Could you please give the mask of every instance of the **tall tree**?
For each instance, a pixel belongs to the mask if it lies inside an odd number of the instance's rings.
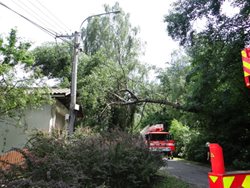
[[[112,127],[118,127],[125,129],[133,126],[134,114],[136,110],[136,105],[122,106],[115,106],[113,102],[119,99],[125,100],[130,98],[132,93],[138,93],[144,82],[147,71],[144,65],[140,64],[138,58],[141,51],[141,42],[138,37],[139,29],[131,26],[128,15],[120,8],[118,2],[112,7],[105,5],[105,11],[107,12],[120,10],[122,12],[114,15],[112,14],[99,17],[94,17],[90,19],[86,27],[82,29],[83,53],[80,54],[78,72],[78,90],[80,102],[84,109],[85,119],[85,124],[92,125],[98,125],[102,128],[107,126]],[[70,62],[71,56],[67,52],[71,45],[63,44],[46,44],[35,49],[34,54],[36,58],[36,65],[42,69],[43,74],[51,78],[59,78],[62,82],[64,86],[69,86],[70,76]]]
[[[189,93],[188,97],[186,101],[190,108],[197,109],[199,116],[195,116],[195,121],[199,123],[199,128],[203,130],[205,135],[210,135],[211,140],[221,143],[224,147],[226,157],[226,161],[232,161],[233,159],[246,160],[249,155],[250,147],[249,143],[250,139],[249,133],[250,125],[250,119],[248,115],[250,108],[250,97],[249,92],[244,86],[240,52],[249,41],[248,29],[249,5],[248,1],[235,1],[230,4],[239,8],[239,14],[231,15],[227,15],[223,9],[225,1],[213,0],[214,1],[204,0],[194,0],[192,1],[178,1],[173,5],[173,9],[164,19],[167,24],[167,29],[172,38],[180,41],[180,44],[186,47],[191,58],[191,67],[189,75],[187,77],[187,86]],[[199,23],[204,25],[203,29],[197,30],[195,26]]]
[[[193,110],[181,106],[177,96],[182,94],[183,86],[176,84],[164,85],[160,86],[163,91],[165,87],[172,88],[171,93],[158,90],[161,94],[155,94],[154,88],[154,84],[147,81],[147,74],[150,69],[148,65],[143,65],[139,62],[138,57],[142,53],[141,48],[143,44],[138,37],[139,29],[131,26],[129,19],[129,15],[122,11],[117,2],[113,7],[105,6],[105,11],[107,12],[120,10],[120,14],[112,14],[101,17],[93,17],[89,21],[86,27],[82,29],[83,53],[80,54],[78,72],[78,90],[80,102],[83,107],[85,116],[84,124],[93,125],[98,125],[99,128],[116,127],[132,130],[135,123],[135,117],[134,116],[137,112],[142,114],[144,104],[149,103],[164,104],[179,109],[191,111]],[[36,65],[42,68],[44,74],[52,78],[58,78],[63,81],[64,85],[68,83],[67,80],[70,80],[70,67],[69,56],[64,54],[59,54],[65,52],[65,49],[70,49],[70,45],[64,44],[56,45],[46,44],[33,50],[36,57]],[[164,76],[170,83],[177,83],[177,80],[183,80],[182,68],[184,67],[179,63],[174,69],[179,73],[179,77],[165,75],[161,73],[162,78],[161,81],[164,82]],[[56,48],[62,48],[59,53]],[[175,71],[168,69],[169,73]]]
[[[139,30],[135,27],[132,27],[129,21],[129,15],[127,14],[120,8],[117,2],[113,7],[105,6],[105,11],[107,12],[121,10],[119,14],[101,17],[97,17],[91,20],[86,28],[82,30],[82,34],[84,41],[84,53],[92,57],[89,61],[81,62],[83,67],[79,72],[82,76],[79,85],[81,84],[82,92],[93,97],[95,95],[96,104],[99,111],[96,115],[95,119],[105,121],[112,127],[119,127],[123,129],[133,126],[134,114],[136,110],[136,105],[122,106],[115,106],[110,104],[118,98],[124,100],[130,97],[132,92],[135,93],[139,91],[140,84],[135,84],[139,82],[143,83],[145,77],[146,71],[145,67],[139,63],[138,58],[141,52],[141,42],[138,37]],[[89,97],[83,98],[83,105],[90,103]],[[92,113],[91,108],[87,108],[88,112]],[[95,107],[92,103],[90,106]],[[91,87],[94,83],[95,87]],[[92,108],[95,112],[97,110]],[[104,111],[99,108],[105,109]],[[90,78],[91,82],[88,81]]]
[[[154,106],[149,104],[145,107],[144,118],[141,122],[143,126],[154,123],[165,123],[169,125],[174,118],[181,117],[183,111],[193,111],[185,105],[186,101],[187,94],[186,81],[186,77],[189,71],[190,66],[189,64],[189,60],[188,56],[183,53],[182,48],[177,51],[173,52],[171,56],[172,56],[171,60],[166,68],[157,70],[157,81],[152,83],[150,94],[146,93],[144,95],[144,97],[152,98],[152,102],[155,101]],[[157,101],[163,105],[155,105]],[[148,89],[144,92],[149,92],[149,89]],[[156,99],[161,99],[159,101]],[[178,108],[181,110],[176,110]]]

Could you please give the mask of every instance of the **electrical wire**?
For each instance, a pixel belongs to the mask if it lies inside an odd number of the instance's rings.
[[[55,20],[56,21],[58,22],[66,28],[69,32],[70,33],[72,33],[72,30],[67,27],[69,26],[66,25],[57,17],[47,8],[38,0],[37,1],[47,12],[48,13],[52,16]]]
[[[52,32],[44,27],[31,20],[23,15],[14,10],[5,4],[1,2],[0,1],[0,5],[1,5],[6,8],[18,15],[34,25],[42,30],[53,37],[56,37],[56,34]]]
[[[45,26],[47,26],[46,28],[52,32],[56,34],[57,34],[57,32],[51,29],[48,29],[49,24],[51,28],[51,26],[54,27],[54,26],[50,24],[49,23],[47,20],[45,20],[38,15],[34,10],[30,8],[26,5],[24,4],[26,3],[20,3],[20,1],[17,1],[11,0],[16,6],[20,8],[28,15],[29,15],[38,22],[39,22]]]
[[[6,8],[18,15],[29,22],[37,27],[46,33],[54,38],[58,37],[56,34],[56,33],[51,32],[50,30],[44,27],[33,21],[25,16],[14,10],[5,4],[0,1],[0,5],[1,5]],[[60,39],[65,42],[71,45],[73,45],[70,42],[60,37],[59,37]]]
[[[63,31],[67,33],[67,32],[64,27],[65,26],[61,26],[59,23],[59,20],[55,20],[54,17],[52,17],[45,12],[43,10],[30,0],[27,0],[30,4],[32,6],[42,14],[40,15],[42,15],[46,18],[48,19],[43,19],[47,22],[51,24],[50,25],[54,27],[56,26],[58,29]],[[44,6],[42,5],[40,6],[44,7],[45,11],[46,9],[48,13],[48,9]]]

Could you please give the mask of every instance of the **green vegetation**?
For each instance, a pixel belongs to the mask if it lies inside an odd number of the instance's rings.
[[[214,0],[214,1],[205,0],[203,1],[177,1],[173,5],[172,9],[169,14],[165,17],[168,32],[173,39],[180,41],[180,45],[184,47],[186,52],[189,57],[189,69],[185,76],[185,84],[186,92],[183,93],[184,102],[187,108],[196,113],[184,114],[177,120],[182,122],[193,130],[198,131],[198,134],[194,135],[187,146],[186,155],[195,160],[202,160],[200,156],[203,151],[202,147],[206,141],[215,142],[219,143],[224,149],[225,162],[230,165],[234,160],[248,163],[250,147],[249,125],[250,119],[248,114],[250,110],[249,97],[249,91],[244,85],[241,57],[240,51],[249,43],[249,38],[247,21],[249,14],[249,4],[246,0],[240,1],[229,1],[231,6],[237,10],[238,14],[230,14],[225,12],[224,5],[225,1]],[[197,30],[196,24],[201,23],[201,19],[204,26]]]
[[[159,169],[157,173],[158,177],[158,181],[157,181],[156,185],[153,186],[153,188],[190,188],[193,187],[179,178],[173,176],[168,173],[167,170],[163,169]]]
[[[45,95],[47,91],[42,82],[37,79],[41,78],[40,72],[38,68],[33,67],[34,63],[34,57],[29,50],[31,43],[20,41],[17,35],[17,31],[13,29],[10,32],[8,38],[2,38],[0,35],[0,91],[1,95],[0,98],[0,120],[4,120],[8,117],[15,118],[19,119],[18,115],[22,116],[23,110],[29,106],[37,107],[37,106],[48,101],[47,95]],[[45,89],[28,89],[33,86],[39,86]]]
[[[56,135],[50,136],[41,132],[36,133],[30,140],[28,147],[29,153],[24,155],[26,160],[23,168],[14,168],[0,175],[0,183],[9,187],[55,187],[53,188],[62,187],[106,187],[118,188],[129,187],[141,187],[150,188],[157,182],[156,173],[163,164],[160,155],[150,153],[138,135],[131,135],[127,133],[116,130],[109,132],[104,132],[101,134],[95,134],[85,133],[81,130],[70,138],[61,138]]]
[[[134,133],[149,124],[164,123],[174,135],[177,142],[177,154],[188,159],[202,162],[206,160],[205,142],[217,142],[223,147],[226,164],[232,164],[239,169],[249,169],[250,147],[250,90],[245,87],[243,77],[241,57],[240,51],[250,42],[249,27],[249,11],[250,5],[247,0],[231,1],[231,6],[238,10],[237,14],[227,15],[223,9],[225,0],[197,0],[189,1],[177,0],[172,6],[172,10],[164,17],[168,34],[175,40],[180,42],[180,49],[172,54],[172,59],[168,67],[161,69],[151,67],[140,62],[139,57],[143,52],[143,43],[139,37],[139,29],[131,25],[129,21],[129,15],[124,12],[117,3],[112,7],[104,5],[105,11],[121,10],[121,14],[91,19],[82,31],[82,36],[84,48],[79,60],[78,79],[78,86],[79,100],[84,112],[83,120],[76,123],[78,127],[90,127],[102,135],[103,132],[118,128],[126,132]],[[23,89],[31,82],[21,82],[13,80],[14,67],[20,62],[25,65],[25,70],[33,70],[34,74],[31,83],[42,75],[60,80],[58,87],[68,87],[70,82],[70,75],[71,45],[63,43],[57,44],[53,43],[41,45],[30,52],[28,43],[17,43],[16,32],[12,30],[7,41],[0,39],[0,55],[2,59],[0,66],[0,89],[3,94],[0,98],[0,114],[11,116],[11,109],[23,109],[30,104],[36,104],[42,101],[39,93],[32,98],[28,97]],[[100,148],[86,154],[86,164],[98,163],[102,168],[91,169],[84,166],[85,170],[98,174],[98,185],[113,185],[111,179],[103,181],[103,179],[112,175],[110,168],[106,172],[102,171],[106,164],[100,153],[108,157],[118,168],[112,167],[113,171],[121,173],[131,173],[132,166],[126,163],[124,169],[117,163],[117,156],[135,155],[135,161],[141,153],[128,151],[123,146],[123,141],[117,145],[110,145],[110,150],[106,153]],[[64,140],[49,151],[58,150],[59,156],[55,153],[58,166],[57,172],[67,173],[73,168],[84,168],[80,164],[76,164],[72,161],[65,163],[60,156],[64,156],[65,160],[69,160],[70,151],[77,155],[76,149],[80,149]],[[152,180],[146,169],[146,180],[136,175],[129,177],[131,182],[138,181],[143,184]],[[48,167],[37,169],[43,174],[51,169],[55,168],[53,157],[49,155]],[[85,179],[85,183],[91,183],[92,177],[84,175],[70,174],[74,177]],[[158,74],[156,80],[149,82],[148,75],[153,70]],[[30,171],[25,178],[32,177],[37,173]],[[202,22],[204,26],[197,30],[195,26]],[[70,145],[75,151],[63,150]],[[57,177],[60,183],[63,174]],[[138,165],[143,165],[139,161]],[[62,170],[64,165],[66,170]]]
[[[187,147],[186,149],[186,147],[189,142],[190,142],[192,133],[191,134],[190,128],[184,125],[181,124],[183,123],[176,121],[178,120],[173,120],[171,123],[170,129],[169,130],[174,136],[174,140],[176,141],[177,145],[175,155],[182,157],[185,157]]]
[[[139,94],[145,85],[146,75],[147,71],[145,66],[140,63],[138,59],[142,48],[139,38],[139,29],[130,25],[129,20],[129,16],[120,8],[117,2],[113,7],[107,6],[104,7],[106,12],[117,10],[121,10],[120,14],[109,16],[98,17],[91,19],[86,27],[82,31],[82,35],[84,43],[83,53],[80,54],[78,70],[78,85],[79,101],[85,113],[85,117],[83,121],[79,122],[79,126],[91,126],[97,129],[102,130],[118,127],[124,130],[132,130],[134,123],[134,115],[138,108],[136,105],[119,105],[124,100],[135,97],[129,91],[138,93]],[[45,44],[34,49],[35,61],[37,66],[41,67],[44,75],[61,80],[59,87],[69,87],[71,64],[70,50],[71,46],[63,43],[59,45],[51,43],[52,44]]]
[[[184,182],[181,180],[172,176],[166,176],[158,185],[153,188],[191,188],[191,186],[185,182]]]
[[[143,43],[139,38],[139,29],[130,24],[128,15],[116,4],[112,7],[105,5],[105,11],[121,10],[121,14],[91,19],[86,27],[82,32],[84,44],[83,53],[80,57],[78,75],[79,100],[85,113],[84,121],[78,122],[78,126],[90,126],[97,130],[106,130],[117,127],[130,132],[138,131],[149,124],[158,123],[163,123],[169,127],[173,125],[171,129],[175,132],[179,147],[177,152],[187,159],[202,161],[206,160],[204,146],[207,141],[220,143],[224,150],[226,164],[244,164],[245,168],[249,165],[250,151],[249,121],[250,99],[249,91],[244,84],[240,51],[249,43],[248,26],[248,13],[249,3],[245,0],[230,3],[232,7],[238,7],[238,14],[228,16],[223,9],[225,1],[205,1],[177,1],[172,6],[172,10],[164,17],[168,34],[175,40],[180,42],[181,48],[172,54],[172,59],[167,67],[163,69],[153,68],[140,62],[139,55],[143,53]],[[59,47],[62,52],[58,53],[56,44],[46,44],[35,49],[36,65],[41,67],[44,75],[61,80],[60,87],[69,86],[70,76],[70,57],[64,53],[70,50],[70,45],[61,43]],[[147,76],[153,70],[158,74],[156,81],[149,81]],[[201,22],[205,25],[198,30],[194,27]]]

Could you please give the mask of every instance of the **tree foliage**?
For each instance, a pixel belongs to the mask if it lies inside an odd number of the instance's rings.
[[[133,126],[133,120],[136,109],[136,105],[118,106],[111,105],[112,102],[121,99],[126,99],[132,97],[128,90],[134,93],[139,91],[141,84],[136,84],[140,82],[142,83],[145,77],[146,71],[145,67],[140,64],[138,60],[138,56],[141,52],[141,43],[138,37],[139,30],[135,27],[132,27],[129,21],[129,15],[127,14],[120,8],[117,2],[113,7],[105,6],[105,11],[108,12],[120,9],[121,13],[114,15],[93,18],[85,29],[82,30],[84,39],[84,53],[92,57],[90,61],[81,63],[85,66],[81,69],[83,77],[79,84],[82,86],[82,92],[87,93],[95,98],[98,109],[91,108],[95,111],[96,116],[95,119],[105,121],[111,126],[117,126],[125,129]],[[90,102],[89,97],[85,97],[83,105]],[[93,113],[89,107],[87,112]],[[91,84],[88,80],[92,80]],[[92,84],[96,85],[93,88]]]
[[[250,139],[249,132],[250,127],[249,123],[250,97],[249,92],[244,86],[241,57],[240,52],[249,41],[248,29],[249,29],[247,20],[249,16],[249,12],[245,10],[249,7],[248,1],[237,1],[231,2],[231,6],[239,7],[239,14],[232,15],[228,15],[223,11],[224,1],[215,0],[211,1],[205,0],[206,1],[195,0],[193,1],[177,1],[173,6],[172,11],[164,18],[167,25],[167,29],[172,38],[180,41],[180,44],[185,47],[190,57],[190,69],[186,79],[187,96],[186,103],[190,108],[195,109],[199,114],[190,123],[196,124],[204,135],[209,135],[210,141],[219,142],[224,148],[226,159],[226,163],[235,159],[245,160],[246,156],[250,157],[248,147]],[[195,26],[198,23],[205,25],[203,29],[197,30]]]
[[[190,143],[191,137],[191,133],[190,128],[184,125],[180,122],[178,122],[175,118],[171,123],[170,130],[169,130],[173,136],[174,134],[174,139],[176,143],[176,149],[175,154],[182,157],[185,156],[186,152],[186,146]]]
[[[34,66],[40,68],[43,74],[49,78],[56,78],[61,79],[62,84],[66,85],[68,86],[71,79],[71,65],[70,67],[72,60],[72,47],[70,44],[66,43],[46,43],[42,45],[35,48],[32,52],[35,58],[35,61]]]
[[[114,101],[126,100],[132,97],[131,93],[140,93],[140,89],[144,87],[144,81],[146,77],[147,71],[145,66],[139,63],[138,57],[141,52],[141,48],[142,44],[138,37],[139,29],[131,25],[129,21],[129,16],[120,8],[118,2],[112,7],[105,5],[105,12],[121,10],[120,14],[112,14],[99,17],[94,17],[90,19],[86,27],[82,29],[81,35],[83,43],[83,53],[80,53],[78,71],[78,83],[79,102],[83,107],[85,118],[83,124],[87,125],[98,126],[102,129],[108,126],[110,128],[115,127],[119,127],[123,129],[129,129],[133,126],[134,116],[136,110],[136,105],[126,105],[122,106],[114,105]],[[52,78],[58,78],[62,81],[60,86],[69,86],[70,76],[70,59],[71,55],[66,55],[66,51],[71,47],[63,43],[59,45],[53,44],[46,44],[35,49],[34,54],[36,58],[36,66],[41,67],[43,74]]]
[[[1,94],[0,99],[0,114],[2,118],[14,115],[14,110],[22,112],[21,111],[30,105],[37,106],[43,102],[45,102],[46,97],[44,92],[39,89],[28,89],[32,86],[35,86],[35,80],[39,78],[39,71],[33,68],[34,58],[29,50],[31,46],[30,43],[26,42],[19,41],[16,30],[12,29],[7,38],[0,38],[0,90]]]

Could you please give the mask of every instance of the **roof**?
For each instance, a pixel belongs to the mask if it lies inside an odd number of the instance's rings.
[[[51,88],[51,94],[55,97],[65,97],[69,95],[70,95],[70,89],[68,88]]]
[[[70,89],[66,88],[50,88],[50,92],[51,96],[61,102],[65,107],[69,109],[70,103]]]
[[[55,98],[62,103],[65,107],[69,109],[70,107],[70,93],[71,93],[69,88],[50,88],[52,96],[53,97]],[[84,116],[83,115],[82,108],[80,105],[80,109],[77,113],[77,116],[80,117]]]

